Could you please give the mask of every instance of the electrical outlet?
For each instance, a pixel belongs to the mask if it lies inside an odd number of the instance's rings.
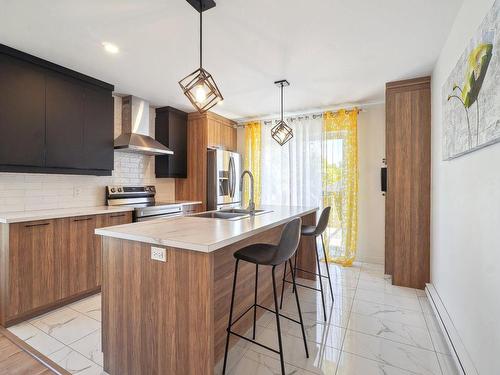
[[[166,262],[166,249],[164,248],[156,247],[152,246],[151,249],[151,259],[154,260],[164,262]]]
[[[80,187],[74,187],[73,190],[73,197],[75,198],[80,196],[82,192],[82,188]]]

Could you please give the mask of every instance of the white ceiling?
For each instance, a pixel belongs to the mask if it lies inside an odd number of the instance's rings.
[[[384,82],[430,74],[462,0],[216,0],[218,6],[204,13],[204,67],[213,74],[225,98],[225,102],[214,111],[232,118],[266,116],[279,111],[279,90],[272,83],[285,77],[292,84],[285,92],[285,110],[292,112],[337,106],[341,104],[366,103],[384,101]],[[113,84],[116,92],[141,96],[156,106],[170,105],[188,111],[194,111],[176,83],[198,66],[198,15],[185,0],[36,0],[0,0],[0,42]],[[108,55],[100,45],[104,41],[116,43],[122,51],[117,55]]]

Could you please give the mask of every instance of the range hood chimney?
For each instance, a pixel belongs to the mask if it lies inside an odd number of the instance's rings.
[[[118,151],[144,154],[147,155],[161,155],[174,154],[171,150],[150,136],[149,127],[149,103],[140,98],[132,96],[127,96],[122,98],[122,134],[114,140],[114,149]]]

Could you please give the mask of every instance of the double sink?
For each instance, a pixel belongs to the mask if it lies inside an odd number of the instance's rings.
[[[250,217],[250,211],[245,209],[221,209],[223,210],[203,212],[189,216],[193,217],[210,218],[217,219],[234,220],[238,220]],[[256,216],[271,212],[273,212],[269,210],[257,209],[254,212]]]

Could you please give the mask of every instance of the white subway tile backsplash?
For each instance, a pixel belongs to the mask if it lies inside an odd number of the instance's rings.
[[[0,211],[17,211],[58,208],[91,207],[105,204],[105,185],[143,185],[149,184],[157,186],[157,199],[162,200],[175,200],[175,179],[156,179],[154,171],[154,157],[137,154],[131,154],[119,152],[115,152],[114,170],[112,176],[90,176],[68,175],[34,174],[0,173]],[[115,96],[115,137],[121,133],[121,98]],[[150,127],[154,130],[154,117],[151,116]],[[154,110],[150,111],[154,115]]]

